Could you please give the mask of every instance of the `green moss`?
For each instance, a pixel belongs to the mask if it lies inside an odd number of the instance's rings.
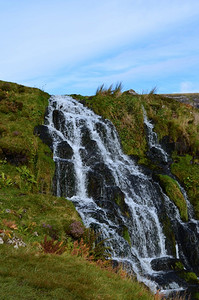
[[[191,155],[187,155],[183,156],[173,155],[173,158],[174,162],[171,167],[171,169],[172,173],[176,175],[183,184],[188,194],[190,201],[192,204],[194,208],[195,216],[198,220],[199,218],[199,201],[198,203],[199,195],[199,169],[197,159],[194,159]]]
[[[131,241],[130,236],[128,230],[129,229],[125,226],[123,226],[123,234],[122,234],[124,239],[128,242],[131,247]]]
[[[181,191],[177,182],[169,176],[167,175],[159,175],[160,184],[163,189],[168,196],[175,204],[178,208],[180,213],[180,215],[183,221],[188,221],[188,217],[186,201]]]
[[[175,265],[174,269],[178,271],[180,270],[184,270],[184,267],[182,263],[180,262],[176,262]]]
[[[189,272],[184,271],[180,272],[177,274],[187,282],[193,284],[199,284],[199,281],[196,274],[192,272]]]

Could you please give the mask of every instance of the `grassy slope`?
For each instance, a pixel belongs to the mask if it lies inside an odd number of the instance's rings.
[[[62,198],[58,198],[51,195],[51,187],[54,165],[51,152],[33,133],[34,126],[43,123],[45,109],[48,103],[49,95],[38,89],[25,87],[12,83],[0,81],[0,233],[4,234],[4,240],[16,237],[26,243],[27,247],[20,249],[14,249],[12,245],[0,244],[0,299],[101,299],[153,299],[151,295],[141,284],[120,278],[120,276],[101,269],[94,265],[89,264],[86,260],[71,255],[69,251],[61,256],[42,254],[39,244],[43,240],[45,235],[65,241],[68,228],[73,221],[80,219],[72,203]]]

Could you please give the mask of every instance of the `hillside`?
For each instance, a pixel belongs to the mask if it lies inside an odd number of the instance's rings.
[[[124,279],[110,271],[102,270],[92,262],[92,266],[88,261],[90,253],[86,253],[86,259],[71,255],[75,240],[79,244],[81,235],[73,234],[71,224],[79,224],[77,231],[84,228],[73,204],[65,199],[52,196],[52,183],[55,168],[50,148],[41,141],[39,137],[33,134],[35,126],[43,124],[45,112],[50,95],[38,89],[25,87],[17,84],[0,81],[0,231],[0,251],[2,256],[1,285],[0,293],[1,299],[29,299],[63,299],[63,295],[68,299],[133,299],[152,299],[151,294],[137,282]],[[88,97],[77,95],[71,95],[90,108],[96,113],[112,121],[118,131],[124,152],[134,160],[157,181],[179,209],[182,220],[186,222],[188,219],[186,202],[175,180],[179,180],[185,189],[194,208],[195,218],[199,220],[199,167],[199,110],[188,103],[183,104],[167,95],[133,95],[127,91],[123,93],[119,91],[103,90],[94,96]],[[155,131],[158,135],[159,142],[172,158],[168,165],[163,164],[158,158],[156,154],[149,152],[143,116],[143,106],[146,111],[149,119],[153,122]],[[61,240],[68,250],[60,256],[42,253],[42,244],[46,235],[48,239]],[[172,241],[174,249],[175,238],[170,228],[169,220],[165,218],[164,233]],[[196,274],[190,273],[190,277],[197,282]],[[72,274],[73,270],[78,270],[78,276]],[[103,248],[100,257],[103,261]],[[85,256],[81,252],[78,256]],[[26,246],[14,249],[21,245]],[[80,286],[79,281],[84,281]],[[11,271],[10,265],[14,266]],[[67,279],[63,281],[65,275]]]
[[[34,127],[43,123],[45,110],[48,104],[49,95],[36,88],[30,88],[13,83],[0,81],[0,254],[1,258],[0,279],[0,299],[20,299],[132,299],[153,299],[152,295],[140,283],[123,278],[125,274],[118,275],[105,269],[110,267],[105,265],[102,269],[93,262],[87,262],[92,259],[88,247],[84,244],[82,250],[79,241],[78,230],[83,230],[81,220],[72,203],[63,198],[59,198],[52,195],[52,181],[54,173],[54,164],[51,151],[38,137],[33,134]],[[57,249],[54,242],[44,248],[40,245],[45,243],[45,235],[49,241],[58,240],[63,242]],[[45,254],[45,252],[55,252],[63,247],[65,251],[61,256],[53,254]],[[76,227],[71,227],[73,223]]]

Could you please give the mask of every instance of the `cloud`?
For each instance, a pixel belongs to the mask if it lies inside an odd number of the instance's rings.
[[[190,63],[190,57],[198,53],[198,29],[199,2],[192,0],[188,2],[184,0],[164,0],[160,1],[128,0],[121,1],[117,0],[86,1],[78,0],[70,1],[66,0],[48,1],[44,0],[40,1],[11,0],[2,2],[0,16],[0,30],[2,43],[0,50],[0,75],[2,79],[24,83],[33,83],[37,85],[42,85],[46,83],[51,91],[63,88],[65,84],[70,87],[77,86],[81,87],[83,83],[91,86],[104,79],[110,82],[120,77],[128,81],[128,76],[137,75],[145,71],[144,76],[149,76],[148,67],[161,71],[157,65],[164,65],[168,61],[176,62],[180,58],[184,58],[183,62],[186,66],[185,57]]]
[[[183,81],[185,82],[181,82],[180,87],[180,93],[198,93],[199,91],[199,83],[195,83],[187,81]]]

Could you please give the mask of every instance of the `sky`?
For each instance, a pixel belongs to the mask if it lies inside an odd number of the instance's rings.
[[[108,87],[112,84],[122,82],[123,90],[133,89],[139,93],[145,93],[156,87],[158,93],[178,93],[199,92],[199,0],[84,0],[0,0],[0,35],[1,39],[0,52],[0,80],[15,82],[25,85],[39,88],[51,94],[72,94],[93,95],[98,87],[104,84]]]

